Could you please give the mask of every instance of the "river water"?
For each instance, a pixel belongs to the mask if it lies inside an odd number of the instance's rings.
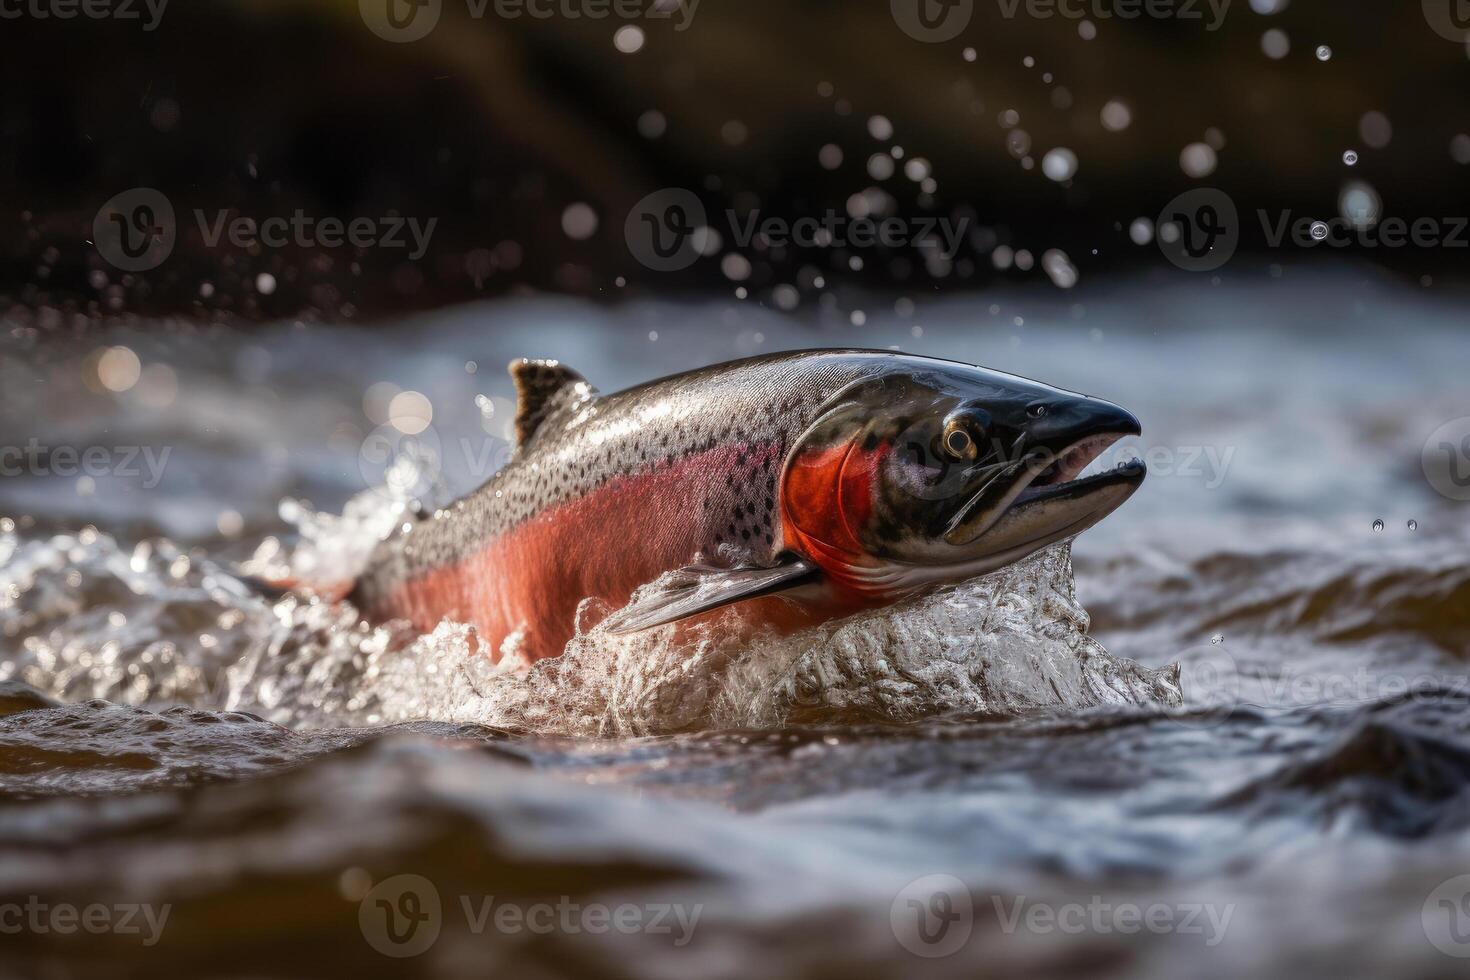
[[[1449,975],[1470,950],[1470,774],[1470,536],[1440,427],[1470,413],[1464,380],[1470,342],[1454,303],[1370,272],[1288,273],[1247,286],[1171,280],[1076,292],[1022,290],[917,304],[871,300],[860,327],[848,315],[790,319],[735,300],[600,306],[536,297],[422,315],[365,329],[279,324],[248,332],[165,324],[45,335],[7,328],[0,368],[0,426],[28,462],[0,480],[0,920],[9,968],[52,975],[369,973],[660,976]],[[677,648],[665,637],[579,636],[563,657],[526,670],[490,667],[466,629],[447,623],[426,638],[361,622],[349,605],[261,597],[238,580],[239,568],[352,561],[400,511],[384,480],[445,503],[505,462],[512,356],[560,357],[605,391],[704,363],[789,347],[882,346],[982,363],[1121,402],[1144,421],[1145,436],[1116,451],[1145,455],[1152,473],[1132,501],[1079,540],[972,583],[792,638],[740,643],[713,633]],[[430,406],[411,446],[431,448],[431,467],[385,470],[404,433],[384,420]],[[98,906],[93,930],[57,912]]]

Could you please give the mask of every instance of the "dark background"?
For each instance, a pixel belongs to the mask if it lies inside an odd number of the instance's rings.
[[[401,311],[532,289],[596,297],[731,289],[716,254],[678,273],[649,272],[634,261],[623,240],[623,218],[642,195],[670,185],[698,190],[712,215],[730,207],[789,217],[843,208],[850,194],[878,184],[893,197],[895,214],[969,216],[975,231],[951,267],[936,274],[913,248],[867,250],[860,272],[841,249],[752,254],[751,299],[765,302],[776,283],[796,283],[805,307],[825,289],[980,290],[998,278],[1046,280],[1041,268],[996,270],[987,252],[996,241],[1033,252],[1064,248],[1090,288],[1124,275],[1189,276],[1128,239],[1128,225],[1192,186],[1220,186],[1241,206],[1245,252],[1215,276],[1268,276],[1271,263],[1342,262],[1350,253],[1435,289],[1463,276],[1467,249],[1266,249],[1255,208],[1332,218],[1344,179],[1365,179],[1383,196],[1385,214],[1409,218],[1470,213],[1465,167],[1451,158],[1451,139],[1470,128],[1470,63],[1465,46],[1435,34],[1417,2],[1349,3],[1294,0],[1270,16],[1234,0],[1217,32],[1200,20],[1095,20],[1096,38],[1084,41],[1073,18],[1002,17],[998,0],[978,0],[967,30],[952,42],[920,43],[899,30],[887,3],[870,0],[703,0],[683,33],[669,20],[467,18],[463,0],[447,0],[441,24],[421,42],[390,44],[367,30],[355,0],[174,0],[152,33],[137,22],[19,18],[0,21],[0,312],[47,329],[77,328],[100,317],[371,319]],[[409,263],[403,250],[205,248],[186,216],[196,207],[264,217],[300,208],[313,216],[439,218],[427,256]],[[135,185],[161,189],[180,210],[182,231],[174,254],[157,270],[126,276],[106,266],[90,243],[92,218],[106,199]],[[894,142],[931,162],[938,189],[927,200],[901,170],[882,182],[866,175],[867,156]],[[1184,174],[1178,154],[1213,127],[1224,139],[1216,173],[1197,181]],[[1059,144],[1077,152],[1081,169],[1065,186],[1041,175],[1041,154]],[[1002,111],[1016,110],[1037,165],[1029,171],[1006,149]],[[593,237],[574,241],[561,228],[570,203],[587,201],[600,217]],[[1374,149],[1359,137],[1360,118],[1371,110],[1390,118],[1392,141]],[[1121,133],[1104,130],[1098,112],[1112,98],[1130,106],[1133,123]],[[1288,33],[1292,50],[1280,61],[1262,54],[1261,35],[1272,27]],[[642,50],[620,54],[612,35],[627,22],[645,30]],[[654,109],[667,121],[657,139],[639,133],[638,119]],[[872,115],[891,119],[895,134],[885,145],[868,134]],[[844,148],[842,166],[823,170],[817,152],[827,142]],[[268,296],[253,288],[260,271],[279,282]],[[744,141],[728,139],[731,120],[743,125]],[[1348,148],[1362,157],[1351,170],[1341,160]]]

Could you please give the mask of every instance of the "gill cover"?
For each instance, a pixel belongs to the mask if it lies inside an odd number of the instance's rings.
[[[858,594],[873,591],[862,571],[878,564],[870,549],[869,532],[873,520],[881,462],[892,446],[891,437],[879,430],[880,416],[871,409],[874,401],[904,402],[911,392],[891,379],[877,378],[855,383],[833,397],[828,410],[798,439],[783,471],[779,493],[784,546],[818,565],[834,583]]]

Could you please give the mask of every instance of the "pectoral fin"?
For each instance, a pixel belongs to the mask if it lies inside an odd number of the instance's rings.
[[[601,627],[615,634],[626,634],[665,624],[737,602],[783,591],[808,583],[821,573],[815,564],[794,557],[778,566],[726,569],[704,566],[692,566],[673,571],[638,589],[628,604],[605,619]]]

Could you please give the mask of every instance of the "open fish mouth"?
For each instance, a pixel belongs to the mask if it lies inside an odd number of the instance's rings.
[[[1082,530],[1112,511],[1132,494],[1147,473],[1143,461],[1131,458],[1106,471],[1080,478],[1079,474],[1119,439],[1136,432],[1123,431],[1085,435],[1057,453],[1040,450],[1026,455],[986,481],[954,514],[943,536],[947,543],[958,546],[973,544],[1003,521],[1014,524],[1024,511],[1048,512],[1048,518],[1035,521],[1039,537],[1047,537],[1060,528]],[[994,494],[995,483],[1006,476],[1014,477],[1002,494]]]
[[[1116,479],[1136,474],[1141,477],[1145,470],[1143,462],[1136,458],[1127,459],[1106,471],[1083,478],[1077,478],[1099,456],[1126,434],[1116,433],[1091,436],[1080,440],[1060,454],[1022,487],[1013,502],[1017,505],[1068,496],[1085,495],[1089,490],[1113,485]]]

